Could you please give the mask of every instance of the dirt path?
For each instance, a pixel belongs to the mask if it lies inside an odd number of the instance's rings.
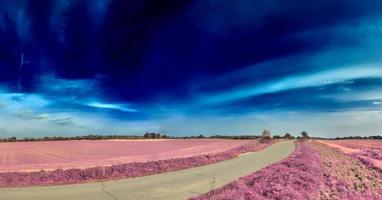
[[[58,186],[19,188],[6,188],[0,189],[0,200],[95,200],[136,200],[140,200],[161,199],[165,200],[180,199],[185,199],[205,193],[211,190],[224,185],[246,175],[259,170],[268,165],[286,158],[295,148],[293,141],[281,141],[261,151],[257,152],[244,154],[236,158],[205,166],[161,174],[143,177],[97,183]]]

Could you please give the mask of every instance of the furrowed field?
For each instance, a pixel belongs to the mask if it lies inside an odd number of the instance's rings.
[[[327,145],[337,149],[338,150],[348,155],[358,159],[362,161],[365,164],[369,166],[369,167],[376,168],[382,171],[382,141],[378,140],[341,140],[333,141],[321,140],[323,141],[319,141],[319,142]]]
[[[81,183],[85,182],[116,179],[143,176],[206,165],[233,158],[243,153],[262,150],[272,144],[273,142],[261,143],[257,140],[234,140],[212,139],[189,139],[185,140],[172,139],[168,140],[113,140],[91,141],[87,140],[79,141],[21,142],[9,143],[0,143],[0,162],[1,166],[0,179],[0,187],[39,186],[48,185]]]
[[[279,140],[264,142],[257,140],[190,139],[186,140],[171,139],[167,140],[121,140],[34,142],[0,143],[0,153],[2,172],[0,172],[0,187],[38,186],[79,183],[143,176],[212,164],[217,162],[234,158],[243,153],[259,151],[268,147]],[[294,141],[296,147],[293,153],[284,159],[238,179],[224,186],[213,189],[209,192],[201,195],[196,195],[191,199],[198,200],[231,200],[251,200],[292,199],[303,200],[308,199],[339,200],[382,200],[382,175],[381,160],[382,141],[376,140],[320,140],[302,139]],[[35,171],[42,169],[49,171]]]
[[[78,168],[86,168],[98,166],[107,166],[117,164],[136,162],[144,162],[148,161],[187,157],[203,154],[216,153],[225,151],[249,143],[249,141],[241,140],[228,140],[206,139],[204,140],[115,140],[93,141],[86,140],[80,141],[56,141],[32,142],[0,143],[0,172],[19,171],[33,171]]]

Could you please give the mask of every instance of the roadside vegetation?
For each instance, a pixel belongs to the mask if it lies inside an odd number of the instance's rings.
[[[381,141],[357,141],[353,143],[350,141],[341,141],[345,146],[362,149],[359,154],[345,154],[338,149],[322,144],[310,139],[309,134],[304,130],[296,143],[296,149],[289,157],[284,160],[269,166],[257,172],[241,178],[227,185],[200,196],[192,198],[192,200],[226,200],[230,199],[245,200],[271,200],[275,199],[298,200],[314,199],[329,200],[380,200],[382,196],[382,169],[374,166],[366,159],[360,159],[360,156],[371,157],[380,161],[381,149]],[[269,131],[264,131],[263,138],[269,138]]]
[[[226,199],[246,200],[281,199],[314,199],[318,194],[316,189],[320,184],[320,178],[323,170],[318,153],[306,142],[297,142],[296,150],[287,159],[267,167],[257,172],[242,178],[221,188],[215,190],[199,197],[193,198],[193,200],[199,200]]]

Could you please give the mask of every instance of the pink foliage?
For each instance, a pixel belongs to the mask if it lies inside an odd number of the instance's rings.
[[[334,141],[334,143],[339,144],[343,146],[361,150],[361,152],[357,154],[359,155],[370,158],[380,160],[382,160],[382,141],[380,140],[342,140],[340,141]]]
[[[324,169],[323,183],[321,185],[319,189],[320,193],[320,199],[334,199],[359,200],[363,199],[365,200],[380,199],[382,192],[382,174],[350,156],[346,155],[340,151],[322,144],[315,143],[315,147],[320,154]]]
[[[320,141],[320,142],[336,148],[337,150],[341,151],[346,154],[361,161],[364,164],[371,168],[378,169],[376,170],[382,171],[382,141],[380,140],[336,140],[334,141],[326,141],[324,142]]]
[[[250,141],[244,145],[225,151],[225,152],[205,154],[182,158],[175,158],[163,160],[158,160],[146,162],[138,162],[100,167],[95,167],[84,169],[73,169],[49,171],[29,172],[12,172],[0,173],[0,187],[32,186],[37,186],[59,184],[68,184],[88,182],[89,181],[114,179],[143,176],[177,170],[205,165],[233,158],[242,153],[261,150],[272,144],[270,143],[264,144],[257,141]]]
[[[382,160],[382,149],[378,148],[364,148],[363,150],[362,148],[362,153],[360,155],[367,157],[369,157],[373,159]]]
[[[282,161],[267,167],[257,172],[242,178],[223,187],[198,197],[192,198],[194,200],[215,200],[226,199],[249,200],[278,199],[289,200],[308,199],[314,199],[317,195],[317,189],[320,183],[320,179],[322,174],[322,167],[318,153],[306,142],[297,143],[297,147],[293,154],[286,159]]]

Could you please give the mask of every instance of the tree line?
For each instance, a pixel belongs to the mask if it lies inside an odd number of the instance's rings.
[[[170,136],[154,132],[148,132],[143,135],[98,135],[94,134],[82,136],[65,137],[63,136],[42,137],[40,138],[30,137],[20,138],[14,137],[4,138],[0,138],[0,142],[15,142],[19,141],[21,142],[44,141],[54,141],[77,140],[100,140],[123,139],[206,139],[204,138],[213,139],[260,139],[264,141],[274,139],[309,139],[307,138],[316,139],[328,139],[333,140],[356,139],[371,139],[382,140],[382,136],[378,135],[372,136],[353,136],[330,138],[314,137],[310,137],[306,131],[301,132],[300,136],[296,137],[289,133],[282,135],[272,135],[269,130],[264,130],[261,135],[219,135],[205,136],[201,134],[194,136]]]

